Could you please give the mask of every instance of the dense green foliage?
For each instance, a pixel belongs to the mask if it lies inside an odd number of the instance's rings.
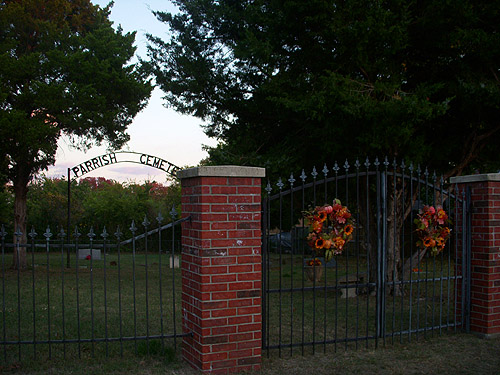
[[[215,1],[205,0],[175,0],[181,12],[175,15],[156,11],[157,18],[168,25],[172,37],[166,41],[150,36],[150,54],[157,82],[164,92],[167,103],[179,111],[205,119],[207,134],[220,140],[219,146],[210,150],[210,162],[270,166],[269,173],[284,168],[293,170],[345,158],[387,155],[423,163],[449,176],[459,174],[473,168],[489,171],[499,166],[496,145],[500,139],[500,3],[487,0],[382,0],[312,1],[290,0]]]
[[[36,173],[54,163],[58,140],[62,134],[69,135],[75,146],[85,149],[94,144],[106,143],[112,148],[119,148],[130,138],[125,132],[134,117],[146,104],[151,92],[151,85],[140,65],[129,63],[135,52],[134,42],[135,33],[123,34],[121,28],[115,30],[108,18],[109,8],[102,9],[86,0],[4,0],[0,2],[0,150],[0,175],[12,181],[15,196],[14,207],[14,219],[17,227],[25,234],[27,185]]]
[[[141,184],[131,183],[121,183],[100,177],[89,177],[71,183],[71,211],[72,231],[76,225],[85,234],[92,226],[96,232],[102,231],[104,227],[113,232],[119,226],[123,232],[127,231],[133,219],[139,227],[146,216],[153,227],[158,225],[156,218],[160,212],[164,218],[163,225],[171,220],[170,212],[174,205],[178,214],[180,210],[180,186],[178,182],[174,182],[168,186],[154,181],[148,181]],[[62,228],[67,231],[67,195],[68,185],[65,179],[52,179],[43,177],[33,181],[30,185],[27,204],[28,218],[28,230],[34,229],[40,233],[49,226],[54,233]],[[13,233],[13,224],[11,218],[13,199],[12,192],[5,191],[2,195],[0,210],[0,224],[5,224],[9,233]]]

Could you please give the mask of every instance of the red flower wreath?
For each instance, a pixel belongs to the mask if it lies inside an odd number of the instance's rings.
[[[352,235],[355,227],[353,218],[347,207],[342,205],[340,200],[335,199],[332,205],[317,206],[314,210],[304,212],[304,216],[309,227],[309,233],[307,237],[308,243],[313,250],[316,256],[324,256],[327,263],[334,255],[341,254],[346,244],[352,239]]]
[[[429,249],[432,255],[437,256],[444,248],[446,243],[450,236],[451,231],[447,225],[450,221],[447,214],[441,206],[436,206],[436,209],[432,206],[424,206],[423,210],[421,210],[414,222],[417,227],[416,231],[420,239],[417,242],[417,246],[423,249]]]

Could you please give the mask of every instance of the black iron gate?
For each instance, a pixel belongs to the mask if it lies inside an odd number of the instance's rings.
[[[467,280],[470,274],[470,227],[466,193],[446,184],[444,180],[417,166],[394,162],[390,163],[386,158],[383,162],[366,160],[361,164],[357,159],[352,167],[347,161],[341,168],[336,162],[331,171],[326,165],[319,173],[315,168],[309,176],[303,171],[296,179],[292,174],[286,182],[281,179],[275,184],[268,183],[263,203],[263,327],[262,343],[268,354],[271,349],[286,350],[290,353],[321,350],[326,351],[328,345],[356,348],[360,345],[376,346],[380,343],[409,340],[440,334],[445,330],[468,329],[470,292]],[[310,229],[303,219],[305,210],[331,203],[336,198],[349,208],[356,225],[351,239],[342,252],[331,260],[320,259],[322,270],[311,273],[311,261],[315,259],[306,239]],[[418,238],[414,221],[425,207],[443,208],[449,217],[448,227],[451,231],[449,239],[438,255],[431,255],[431,249],[422,244],[417,245]]]
[[[1,250],[0,363],[9,363],[42,358],[85,358],[101,356],[123,356],[139,354],[161,354],[176,348],[179,338],[191,334],[182,332],[180,306],[181,283],[180,260],[180,223],[190,218],[175,220],[176,212],[172,209],[170,223],[165,224],[165,219],[159,214],[152,223],[146,217],[142,223],[132,223],[129,228],[108,233],[104,227],[98,234],[91,227],[88,233],[81,233],[77,227],[71,236],[71,243],[64,231],[53,233],[48,227],[41,235],[32,230],[28,235],[29,240],[27,244],[20,243],[21,233],[14,233],[15,242],[8,241],[12,234],[7,234],[4,229],[0,230]],[[27,270],[10,269],[12,256],[19,256],[21,247],[26,250]],[[71,258],[71,266],[67,265],[67,254]]]

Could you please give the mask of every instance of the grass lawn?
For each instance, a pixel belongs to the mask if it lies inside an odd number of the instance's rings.
[[[60,254],[35,253],[33,267],[19,274],[20,285],[17,289],[18,272],[5,268],[2,284],[5,307],[0,306],[0,331],[8,341],[25,340],[67,339],[92,338],[119,337],[120,331],[126,337],[174,333],[172,298],[176,298],[176,315],[175,330],[180,333],[180,270],[170,269],[167,256],[123,253],[119,260],[116,253],[107,254],[106,261],[91,262],[81,261],[60,273],[66,259]],[[302,355],[300,348],[294,348],[292,358],[289,348],[282,348],[281,353],[276,349],[263,353],[263,374],[300,374],[311,372],[317,374],[448,374],[500,374],[500,338],[485,340],[470,334],[451,333],[444,329],[412,336],[410,343],[407,335],[391,337],[379,341],[377,350],[372,339],[349,344],[347,352],[342,341],[337,345],[315,345],[315,355],[311,355],[311,345]],[[269,278],[270,288],[289,289],[281,294],[271,293],[269,300],[269,344],[274,345],[298,340],[315,341],[373,335],[375,298],[371,296],[361,295],[347,299],[339,298],[336,292],[310,288],[314,284],[305,280],[304,286],[311,289],[291,292],[290,288],[302,288],[302,259],[298,258],[287,263],[273,259]],[[133,340],[125,342],[111,342],[52,344],[40,343],[34,348],[32,344],[0,346],[0,373],[33,374],[197,374],[180,359],[180,337],[175,351],[173,340]],[[454,301],[453,283],[439,281],[425,282],[405,297],[387,297],[386,310],[387,332],[397,331],[411,322],[424,327],[441,322],[452,322],[454,317],[447,307]],[[338,269],[327,270],[327,285],[334,285],[335,276],[366,272],[366,264],[347,265],[339,258]],[[430,272],[418,276],[425,279],[434,272],[448,275],[449,267],[433,262],[423,266]],[[412,321],[407,314],[410,300],[412,305]]]
[[[346,351],[340,350],[335,354],[332,350],[325,354],[308,355],[304,356],[297,355],[292,358],[278,358],[275,354],[270,358],[263,357],[263,369],[257,374],[313,374],[317,375],[328,374],[447,374],[498,375],[500,367],[500,337],[493,339],[483,339],[471,334],[460,333],[441,336],[402,345],[398,343],[374,350],[359,349]],[[57,360],[49,361],[45,359],[36,362],[17,364],[0,368],[0,372],[11,374],[54,374],[86,374],[90,375],[113,374],[119,375],[146,374],[156,375],[163,374],[191,375],[199,374],[181,361],[178,354],[175,358],[154,356],[123,358],[115,357],[95,359],[63,361]]]

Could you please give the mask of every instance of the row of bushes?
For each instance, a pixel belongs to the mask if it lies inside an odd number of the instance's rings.
[[[170,212],[174,205],[178,214],[180,214],[180,184],[176,181],[172,181],[170,185],[163,184],[152,181],[147,181],[141,184],[133,183],[122,183],[100,177],[89,177],[71,183],[71,197],[70,201],[71,215],[71,230],[78,226],[80,232],[85,233],[92,227],[98,234],[105,227],[110,232],[114,232],[118,226],[124,231],[128,230],[133,219],[140,230],[146,216],[153,227],[158,225],[156,218],[160,212],[164,219],[163,224],[171,220]],[[40,177],[30,184],[27,203],[27,229],[35,228],[38,232],[49,226],[53,232],[67,226],[68,184],[66,179]],[[7,186],[0,193],[0,221],[11,234],[13,230],[13,206],[14,196],[11,187]]]

